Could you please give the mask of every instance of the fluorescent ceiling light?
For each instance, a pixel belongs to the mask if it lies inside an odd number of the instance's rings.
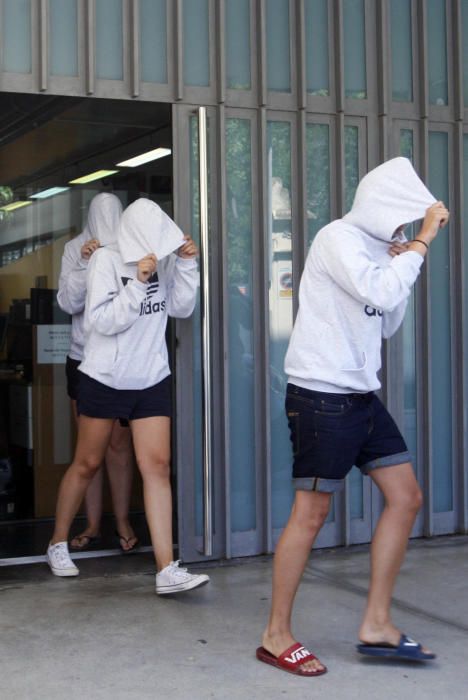
[[[69,190],[69,187],[53,187],[39,192],[30,196],[31,199],[45,199],[51,197]]]
[[[149,151],[124,161],[120,162],[116,164],[117,166],[128,167],[136,167],[151,161],[165,157],[171,154],[171,149],[165,148],[160,147]]]
[[[15,202],[13,202],[4,206],[0,207],[0,210],[5,211],[13,211],[20,208],[27,206],[33,203],[34,202],[29,201],[19,200]]]
[[[97,180],[101,179],[119,172],[118,170],[99,170],[91,173],[87,175],[77,178],[73,180],[69,181],[69,184],[85,184]]]

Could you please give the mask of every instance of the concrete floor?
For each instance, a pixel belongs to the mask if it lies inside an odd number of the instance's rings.
[[[76,579],[58,579],[49,575],[45,565],[0,567],[0,697],[10,700],[102,699],[123,700],[215,700],[307,698],[334,700],[394,699],[413,700],[466,700],[468,696],[468,665],[466,659],[468,624],[468,537],[452,537],[412,543],[395,595],[394,619],[404,632],[433,648],[440,656],[429,665],[364,659],[355,652],[356,632],[364,603],[368,570],[367,548],[327,550],[314,553],[298,594],[295,612],[295,634],[330,667],[328,675],[317,678],[298,678],[259,663],[253,656],[269,609],[271,559],[262,558],[211,567],[212,584],[182,596],[163,599],[155,597],[151,557],[143,554],[80,561],[81,576]]]

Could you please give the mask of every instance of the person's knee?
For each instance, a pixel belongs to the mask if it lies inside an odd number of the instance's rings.
[[[156,477],[160,479],[169,480],[170,476],[170,460],[166,456],[157,454],[148,457],[140,458],[138,462],[139,469],[143,478]]]
[[[327,494],[321,494],[316,493],[312,494],[308,494],[303,497],[296,500],[294,511],[296,521],[299,527],[305,531],[312,533],[316,533],[323,525],[328,515],[330,504],[330,496]]]
[[[84,457],[82,457],[75,460],[75,465],[81,477],[87,479],[92,479],[99,470],[101,466],[102,462],[99,456],[95,455],[87,455]]]
[[[423,503],[423,495],[421,490],[418,485],[410,492],[409,497],[409,501],[408,507],[417,514],[421,510]]]
[[[411,488],[400,491],[392,500],[390,505],[406,512],[409,512],[417,514],[421,509],[423,504],[423,496],[421,490],[417,484]]]

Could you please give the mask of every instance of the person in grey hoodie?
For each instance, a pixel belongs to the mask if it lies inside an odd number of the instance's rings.
[[[194,309],[199,278],[196,260],[197,247],[153,201],[142,198],[127,207],[121,218],[117,242],[94,252],[89,263],[84,324],[86,338],[80,378],[78,440],[73,462],[63,477],[59,491],[54,532],[47,551],[47,559],[52,573],[58,576],[76,576],[79,572],[69,555],[67,544],[68,533],[82,498],[108,447],[115,419],[129,420],[138,467],[142,475],[145,509],[156,561],[156,593],[162,595],[190,590],[208,582],[209,576],[202,574],[192,575],[172,558],[172,500],[170,480],[170,430],[171,416],[170,371],[165,336],[168,315],[181,318],[189,317]]]
[[[293,476],[295,499],[290,518],[276,548],[273,575],[273,593],[270,617],[256,658],[275,667],[300,675],[314,676],[326,673],[326,667],[294,638],[291,629],[291,615],[295,595],[313,544],[327,516],[333,493],[342,489],[347,474],[355,464],[363,474],[368,474],[384,496],[385,506],[372,539],[370,591],[359,633],[358,651],[366,655],[421,660],[436,658],[434,654],[400,632],[390,618],[391,595],[406,549],[408,539],[421,503],[421,492],[412,468],[410,453],[395,423],[374,392],[379,389],[382,337],[388,338],[400,327],[410,293],[431,242],[450,217],[444,203],[435,201],[406,158],[394,158],[368,173],[359,184],[351,212],[319,230],[309,252],[299,288],[299,308],[285,360],[285,371],[289,378],[286,407],[294,455]],[[422,226],[414,241],[408,242],[403,232],[406,225],[424,218]]]
[[[101,246],[109,245],[116,241],[122,210],[122,205],[118,197],[111,193],[99,193],[91,201],[88,212],[87,224],[82,232],[65,245],[60,272],[57,297],[60,308],[72,316],[71,347],[66,361],[67,391],[72,403],[73,413],[77,420],[76,403],[78,396],[80,373],[77,369],[83,358],[84,344],[84,313],[86,293],[87,268],[92,254]],[[115,421],[109,445],[105,457],[105,462],[109,480],[116,523],[116,533],[123,551],[130,551],[136,546],[138,541],[129,521],[130,498],[134,463],[130,431]],[[87,489],[85,499],[87,522],[85,529],[70,542],[73,549],[84,550],[99,538],[102,510],[103,482],[103,468],[100,468]]]

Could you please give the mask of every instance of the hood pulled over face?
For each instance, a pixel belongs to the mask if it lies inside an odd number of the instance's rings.
[[[418,220],[424,218],[427,208],[434,204],[436,200],[416,173],[410,161],[402,156],[387,161],[369,172],[359,183],[351,210],[343,217],[344,221],[356,227],[374,237],[390,242],[396,230],[402,225],[406,225]]]
[[[128,264],[137,262],[147,255],[153,253],[160,260],[168,255],[184,244],[184,236],[182,232],[167,214],[154,202],[146,198],[140,198],[126,208],[121,218],[118,240],[119,249],[124,262]]]
[[[90,237],[98,240],[101,246],[107,246],[117,242],[120,220],[122,213],[122,205],[118,197],[111,193],[100,193],[91,200],[88,212],[88,219],[86,228]]]

